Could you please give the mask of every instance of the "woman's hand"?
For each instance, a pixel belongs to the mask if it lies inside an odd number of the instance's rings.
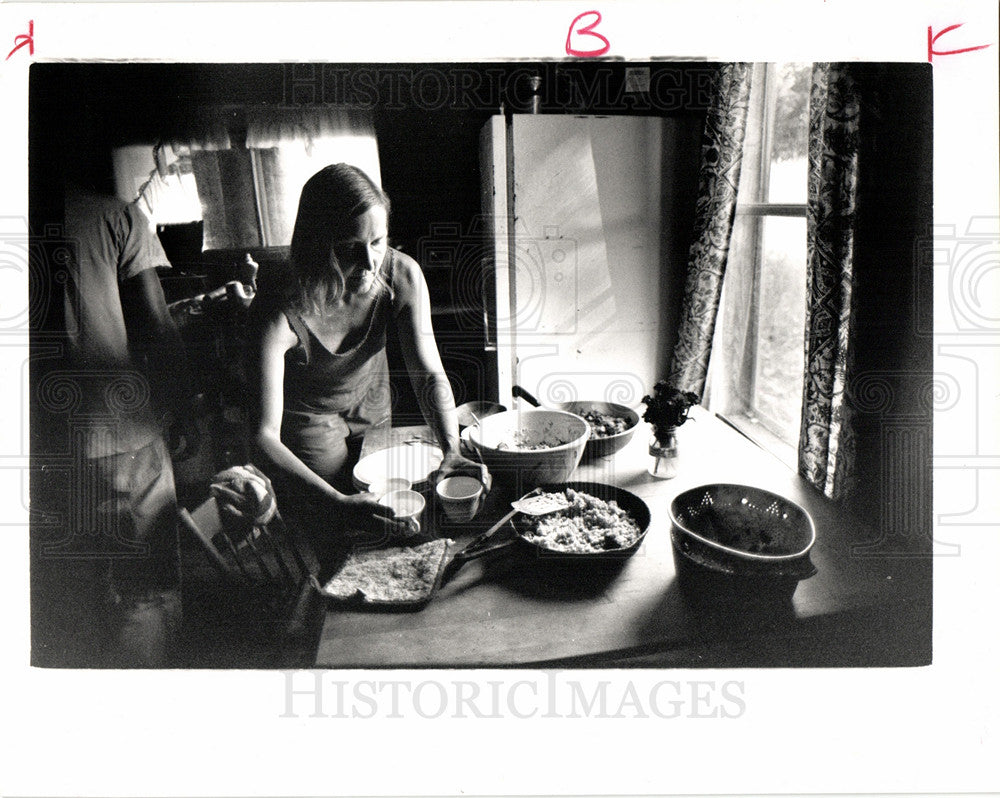
[[[492,485],[492,478],[486,466],[462,456],[459,452],[455,451],[445,455],[440,467],[431,476],[431,481],[435,485],[443,479],[450,476],[457,475],[469,476],[478,480],[483,484],[485,493],[490,492]]]
[[[374,495],[370,493],[342,495],[333,499],[332,518],[347,531],[360,531],[378,536],[380,538],[403,537],[407,530],[406,522],[397,520],[393,509],[378,503]]]

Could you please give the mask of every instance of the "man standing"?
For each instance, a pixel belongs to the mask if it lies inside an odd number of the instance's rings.
[[[193,393],[179,336],[169,314],[155,269],[167,260],[139,207],[73,187],[66,194],[64,225],[67,256],[61,281],[64,361],[38,384],[38,399],[48,412],[68,411],[68,435],[61,446],[69,454],[69,479],[60,508],[63,528],[50,537],[32,532],[32,663],[53,667],[161,667],[170,664],[181,621],[180,581],[175,488],[171,463],[162,431],[171,414],[193,443],[194,418],[187,400]]]

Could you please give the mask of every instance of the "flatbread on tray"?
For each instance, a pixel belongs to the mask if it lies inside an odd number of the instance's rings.
[[[428,601],[432,595],[450,543],[449,539],[436,539],[413,547],[405,546],[363,550],[352,553],[344,564],[323,588],[323,592],[332,598],[344,601],[355,600],[365,604],[406,605]]]

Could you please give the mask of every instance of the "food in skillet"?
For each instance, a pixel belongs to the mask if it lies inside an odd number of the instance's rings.
[[[616,415],[602,412],[595,409],[582,413],[583,418],[590,424],[593,438],[602,438],[609,437],[624,432],[628,429],[628,424],[627,419]]]
[[[414,547],[394,547],[353,552],[341,569],[324,587],[324,592],[334,598],[344,600],[353,598],[360,594],[368,602],[415,602],[426,598],[432,593],[448,540],[437,539]]]
[[[525,518],[524,539],[549,550],[574,553],[590,553],[624,549],[634,544],[640,537],[641,531],[635,520],[614,501],[606,501],[568,487],[564,493],[541,494],[555,501],[568,500],[569,506],[562,510],[542,516]]]

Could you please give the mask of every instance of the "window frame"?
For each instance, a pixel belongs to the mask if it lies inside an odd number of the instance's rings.
[[[743,161],[741,185],[745,185],[747,167],[754,170],[751,180],[756,179],[755,189],[749,200],[737,200],[735,224],[741,219],[752,220],[747,230],[751,290],[746,342],[743,347],[744,355],[738,379],[741,408],[715,413],[794,470],[797,463],[797,446],[783,439],[776,430],[782,425],[761,410],[757,403],[757,375],[759,370],[760,340],[760,313],[764,252],[764,223],[767,218],[807,218],[807,203],[768,202],[777,99],[777,63],[758,63],[753,80],[760,80],[763,88],[761,95],[761,141],[757,163]]]

